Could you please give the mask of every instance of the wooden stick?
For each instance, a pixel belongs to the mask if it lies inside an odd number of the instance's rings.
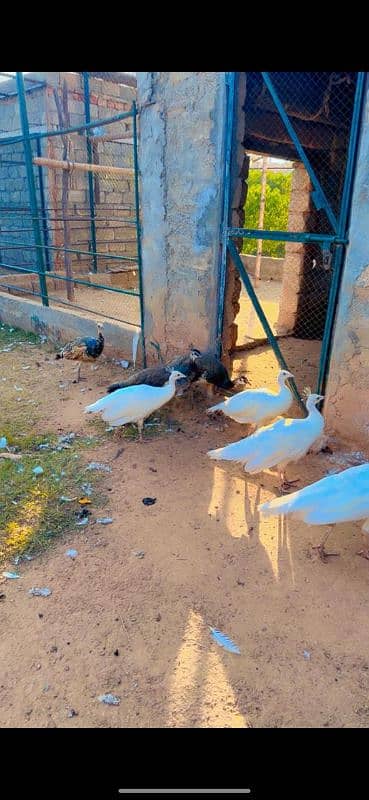
[[[54,169],[60,169],[69,171],[76,170],[87,172],[117,174],[127,176],[132,176],[134,173],[134,168],[129,168],[103,165],[101,164],[91,164],[79,162],[74,162],[66,160],[58,160],[42,157],[34,157],[33,162],[35,165],[48,167]]]

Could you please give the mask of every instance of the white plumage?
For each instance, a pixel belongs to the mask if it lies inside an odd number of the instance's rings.
[[[361,552],[365,557],[369,557],[368,541],[369,529],[369,463],[353,467],[336,474],[330,475],[285,497],[276,498],[259,506],[259,511],[265,516],[272,516],[285,514],[311,525],[326,525],[331,526],[337,523],[361,520],[365,520],[362,529],[366,537],[367,550]],[[318,548],[323,556],[327,555],[324,550],[324,544],[330,533],[330,530],[322,545]]]
[[[227,416],[239,423],[248,423],[256,426],[272,420],[286,412],[291,406],[293,399],[292,394],[286,383],[287,379],[294,376],[286,370],[281,370],[278,376],[279,392],[274,392],[267,389],[251,389],[240,392],[220,403],[208,409],[206,413],[211,413],[217,411],[221,411]]]
[[[303,419],[280,419],[270,425],[259,428],[253,435],[219,449],[209,451],[208,454],[211,459],[237,461],[243,463],[245,472],[256,473],[272,467],[277,466],[282,486],[287,484],[285,477],[286,466],[290,463],[298,460],[305,455],[313,443],[322,433],[324,426],[324,419],[316,408],[316,404],[323,398],[315,393],[308,396],[306,405],[309,415]]]
[[[128,386],[105,396],[93,404],[86,406],[85,413],[91,413],[102,412],[102,419],[107,422],[113,427],[117,427],[130,423],[137,423],[141,440],[144,421],[150,414],[171,400],[175,393],[175,381],[186,376],[180,372],[173,369],[166,384],[161,387],[155,387],[144,384]]]

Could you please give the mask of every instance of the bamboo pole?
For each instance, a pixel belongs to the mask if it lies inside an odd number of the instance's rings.
[[[54,169],[60,169],[70,171],[77,170],[85,172],[116,174],[123,176],[132,176],[134,173],[134,169],[127,167],[120,167],[97,164],[91,164],[66,160],[58,160],[42,157],[34,157],[33,162],[35,165],[48,167]]]

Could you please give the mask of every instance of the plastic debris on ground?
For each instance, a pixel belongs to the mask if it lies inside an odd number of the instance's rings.
[[[61,495],[59,499],[61,503],[68,503],[73,502],[78,498],[76,497],[72,497],[72,498],[65,496]]]
[[[71,444],[74,440],[76,435],[75,433],[71,433],[64,435],[60,435],[58,438],[58,443],[56,449],[59,451],[63,449],[69,449],[71,445]]]
[[[91,484],[89,483],[84,483],[83,485],[82,483],[81,489],[87,497],[90,497],[91,496],[93,492],[93,488]]]
[[[240,654],[240,650],[236,644],[224,634],[218,630],[210,626],[211,635],[214,640],[217,644],[225,649],[229,652],[237,654]]]
[[[89,524],[89,518],[87,517],[85,517],[76,522],[76,526],[85,526]]]
[[[130,361],[125,360],[121,359],[123,360],[116,360],[115,363],[125,369],[127,369],[129,366]]]
[[[29,561],[33,560],[33,557],[27,554],[22,554],[24,555],[19,555],[15,557],[14,556],[13,562],[16,566],[17,565],[23,560],[25,560]]]
[[[53,591],[48,588],[42,588],[34,587],[30,589],[28,593],[32,596],[38,596],[47,597],[51,595]]]
[[[100,702],[110,705],[119,705],[120,703],[120,698],[114,694],[108,693],[109,694],[104,694],[99,696],[98,699]]]
[[[46,443],[38,445],[38,449],[40,450],[44,450],[49,449],[50,445],[49,443]]]
[[[16,579],[22,577],[18,574],[13,572],[4,571],[1,575],[7,579]]]
[[[90,504],[93,502],[87,497],[82,497],[78,499],[78,503],[83,506],[86,505]]]
[[[42,467],[38,466],[35,466],[32,471],[36,476],[38,475],[42,475],[44,471]]]
[[[91,471],[92,470],[103,471],[109,473],[112,471],[110,466],[106,464],[99,462],[91,462],[87,467],[86,469]]]
[[[70,718],[77,716],[78,716],[78,712],[73,709],[70,709],[68,712],[67,717]]]
[[[305,650],[304,649],[303,654],[304,658],[309,661],[311,654],[309,651]]]
[[[96,523],[104,525],[110,524],[113,522],[113,518],[109,517],[105,517],[103,518],[98,518],[96,519]]]
[[[145,555],[145,551],[139,550],[137,550],[132,551],[133,555],[138,558],[142,559]]]
[[[142,499],[142,503],[146,506],[149,506],[155,504],[156,502],[156,498],[149,497],[145,497]]]
[[[0,449],[4,449],[7,445],[7,438],[5,436],[0,438]]]
[[[78,551],[72,548],[71,548],[66,551],[65,555],[73,559],[75,559],[77,556],[78,555]]]

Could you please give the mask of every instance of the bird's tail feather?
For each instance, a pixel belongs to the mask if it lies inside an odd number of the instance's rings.
[[[284,513],[288,511],[291,505],[291,495],[284,497],[277,497],[270,501],[264,503],[258,506],[258,510],[263,516],[268,517],[273,516]]]
[[[126,386],[125,382],[119,382],[111,384],[108,388],[107,391],[108,394],[112,393],[117,390],[121,388],[125,388]]]
[[[223,410],[224,406],[224,402],[222,402],[218,404],[207,409],[207,412],[208,414],[214,412],[218,410]]]
[[[217,448],[219,449],[210,450],[207,454],[210,459],[215,460],[223,460],[223,453],[222,455],[223,448]]]
[[[86,412],[84,413],[94,413],[103,410],[104,408],[105,403],[103,402],[107,398],[101,398],[101,399],[92,404],[89,405],[85,407],[84,411]]]

